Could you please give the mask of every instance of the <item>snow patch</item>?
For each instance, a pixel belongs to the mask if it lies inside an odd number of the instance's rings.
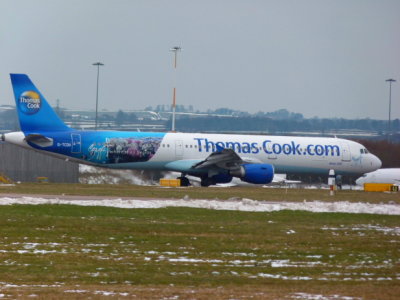
[[[333,227],[327,227],[325,226],[321,228],[322,230],[337,231],[369,231],[374,230],[380,232],[381,232],[385,235],[391,235],[400,236],[400,227],[388,227],[377,225],[366,224],[362,224],[355,227],[346,227],[344,226],[339,228]]]
[[[292,300],[293,299],[312,300],[360,300],[363,299],[358,297],[354,297],[335,295],[330,295],[326,296],[318,294],[299,293],[295,293],[291,295]]]
[[[37,197],[18,197],[14,198],[4,197],[0,199],[0,205],[25,204],[37,205],[40,204],[64,204],[86,206],[100,206],[124,208],[154,208],[177,207],[184,207],[201,208],[219,210],[231,210],[253,212],[268,212],[286,210],[295,210],[314,212],[326,212],[355,213],[372,214],[395,215],[400,215],[400,205],[396,204],[385,204],[355,203],[346,201],[338,202],[324,202],[320,201],[302,202],[277,202],[259,201],[248,199],[241,199],[240,201],[224,200],[207,200],[203,199],[191,200],[176,199],[166,200],[151,199],[147,200],[139,199],[114,199],[82,200],[76,199],[72,200],[53,198],[46,199]]]
[[[80,175],[79,182],[85,184],[127,184],[142,185],[144,186],[149,185],[153,185],[158,182],[154,183],[152,179],[147,179],[143,176],[137,176],[141,171],[130,170],[110,169],[106,169],[87,165],[79,164],[79,171]]]

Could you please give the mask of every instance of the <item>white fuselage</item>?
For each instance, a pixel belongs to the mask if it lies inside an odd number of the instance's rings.
[[[358,143],[344,139],[334,138],[325,138],[278,136],[238,135],[216,134],[182,133],[168,133],[164,138],[160,147],[152,161],[203,160],[214,151],[217,144],[224,148],[233,148],[240,157],[254,162],[272,164],[278,173],[316,173],[327,174],[329,169],[334,169],[336,173],[349,174],[359,174],[375,170],[381,166],[381,162],[376,156],[364,151],[365,147]]]
[[[362,185],[366,183],[378,183],[395,184],[400,185],[400,168],[382,168],[384,169],[379,169],[373,172],[368,173],[357,179],[356,182],[357,185]]]

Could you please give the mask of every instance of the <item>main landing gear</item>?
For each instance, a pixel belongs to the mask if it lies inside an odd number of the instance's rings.
[[[201,186],[203,187],[207,187],[211,185],[215,185],[216,183],[216,182],[213,178],[209,177],[202,177],[201,180]]]
[[[182,175],[182,176],[177,178],[178,180],[179,178],[181,182],[181,186],[190,186],[190,182],[188,178]]]

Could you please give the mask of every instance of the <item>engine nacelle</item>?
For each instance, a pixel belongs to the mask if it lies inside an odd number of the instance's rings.
[[[257,184],[267,184],[273,181],[274,173],[274,169],[272,165],[268,164],[245,164],[240,167],[240,169],[236,171],[231,171],[231,175],[239,178],[243,181],[250,183]]]

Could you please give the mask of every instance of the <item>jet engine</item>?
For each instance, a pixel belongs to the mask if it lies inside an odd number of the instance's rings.
[[[238,170],[230,171],[230,175],[238,177],[243,181],[250,183],[257,184],[266,184],[270,183],[273,179],[274,175],[274,167],[269,164],[242,164]]]

